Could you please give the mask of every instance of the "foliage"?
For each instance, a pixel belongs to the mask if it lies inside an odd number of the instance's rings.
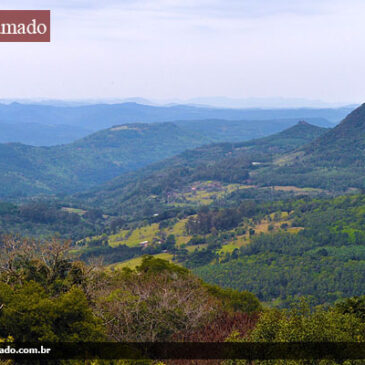
[[[365,322],[365,296],[363,295],[364,296],[348,298],[344,300],[337,303],[336,302],[335,308],[339,313],[346,314],[350,314],[354,315],[359,318],[362,322]]]
[[[226,309],[231,311],[247,313],[259,312],[262,308],[261,304],[255,295],[249,292],[245,291],[241,292],[237,290],[229,289],[231,288],[225,289],[214,285],[204,284],[210,294],[221,300]]]
[[[10,334],[18,341],[39,341],[64,342],[71,341],[75,342],[80,341],[95,341],[104,339],[100,320],[96,319],[88,305],[85,295],[81,290],[75,287],[71,288],[70,290],[55,297],[50,297],[42,287],[41,285],[32,281],[28,281],[21,285],[11,286],[4,283],[0,283],[0,301],[3,306],[0,316],[0,332],[1,336],[6,336]]]
[[[37,200],[20,205],[0,202],[0,234],[20,234],[27,237],[50,238],[57,235],[63,238],[76,240],[102,232],[107,223],[103,217],[96,218],[87,214],[78,214],[73,212],[71,207],[68,209],[50,201],[40,200]]]
[[[244,312],[252,312],[260,309],[260,304],[254,296],[248,293],[241,293],[223,290],[205,284],[195,277],[186,269],[164,260],[146,256],[136,270],[125,269],[120,272],[102,272],[92,283],[93,287],[91,291],[94,311],[106,324],[107,332],[112,339],[119,341],[165,341],[171,339],[173,335],[187,336],[213,320],[224,311],[228,310],[232,313],[239,311]]]
[[[232,333],[228,340],[234,342],[248,341],[255,342],[272,342],[270,343],[287,342],[362,342],[365,338],[365,323],[354,315],[340,313],[333,308],[326,310],[320,307],[311,310],[307,302],[302,301],[290,310],[284,310],[280,311],[276,309],[266,310],[260,317],[255,327],[248,336],[243,337],[236,333]],[[267,361],[255,361],[255,364],[309,364],[308,360],[269,360]],[[321,365],[341,364],[343,361],[329,360],[318,360],[310,363]],[[247,361],[227,361],[226,364],[247,364]],[[345,361],[344,364],[360,364],[362,361]]]
[[[97,341],[105,338],[103,329],[100,320],[95,317],[90,307],[83,289],[86,283],[86,268],[80,263],[72,262],[66,258],[67,246],[55,241],[47,243],[42,247],[38,247],[33,241],[16,240],[10,237],[3,238],[0,260],[0,301],[1,305],[0,318],[0,337],[12,336],[16,341]]]

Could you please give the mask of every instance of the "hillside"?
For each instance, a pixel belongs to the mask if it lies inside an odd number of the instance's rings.
[[[116,226],[110,234],[87,238],[77,244],[81,258],[87,261],[96,257],[103,257],[104,263],[115,269],[126,267],[132,268],[139,264],[143,255],[165,255],[162,257],[191,269],[206,282],[228,288],[251,291],[263,301],[275,306],[288,306],[301,296],[311,296],[312,304],[328,304],[345,297],[363,294],[365,287],[365,254],[363,217],[365,206],[365,195],[344,196],[335,198],[313,199],[302,195],[294,198],[271,202],[267,200],[260,203],[255,199],[238,199],[228,207],[223,204],[201,208],[194,212],[184,211],[172,217],[157,217],[155,222],[142,221],[129,223],[124,222],[120,228]]]
[[[271,123],[271,129],[277,130],[292,124],[292,119],[283,121],[274,121],[256,122],[254,129],[249,122],[212,121],[192,122],[200,125],[200,130],[189,127],[188,122],[179,122],[178,125],[171,123],[157,123],[149,124],[133,123],[117,126],[97,132],[72,143],[64,145],[45,147],[37,147],[20,144],[0,144],[0,170],[2,174],[0,178],[0,197],[12,197],[27,196],[41,193],[52,194],[62,194],[85,190],[112,179],[117,176],[135,170],[177,154],[187,149],[213,142],[229,139],[238,140],[245,140],[250,135],[265,134]],[[283,145],[299,145],[299,134],[292,142],[288,137],[283,141]],[[214,129],[218,123],[222,129]],[[62,126],[51,127],[57,130]],[[320,131],[320,127],[313,127]],[[214,125],[209,128],[210,122]],[[30,130],[24,129],[24,133]]]
[[[313,140],[326,131],[326,129],[314,126],[300,121],[297,125],[277,134],[261,139],[239,143],[229,143],[213,144],[186,151],[179,155],[132,173],[126,174],[111,181],[94,191],[76,196],[76,200],[83,201],[92,204],[101,205],[112,212],[120,214],[128,211],[129,216],[153,210],[162,211],[172,196],[182,192],[194,182],[213,181],[229,184],[245,184],[249,178],[249,172],[253,170],[272,161],[273,156],[291,151]]]
[[[313,142],[304,148],[302,149],[305,153],[304,160],[320,165],[342,167],[347,167],[350,165],[362,167],[365,167],[365,103],[351,113],[338,125],[330,131]]]
[[[364,104],[351,113],[337,126],[309,144],[298,149],[292,153],[282,156],[276,160],[272,166],[265,168],[258,172],[252,177],[255,182],[268,185],[289,185],[318,187],[336,191],[345,191],[350,188],[356,188],[365,189],[365,183],[363,177],[365,174],[365,104]]]
[[[137,169],[146,165],[178,153],[189,147],[201,145],[204,141],[200,137],[185,131],[170,123],[158,123],[154,124],[132,124],[117,126],[88,136],[71,144],[51,147],[36,147],[19,144],[0,144],[0,197],[13,197],[44,193],[59,194],[73,192],[86,189],[111,179],[125,172]]]
[[[353,295],[362,295],[365,289],[365,233],[362,220],[365,206],[364,195],[322,200],[300,200],[278,204],[279,211],[251,221],[243,220],[240,228],[246,230],[253,229],[248,242],[238,245],[230,255],[221,255],[219,262],[211,260],[208,264],[200,265],[193,271],[199,276],[211,283],[240,290],[250,290],[262,300],[277,305],[286,305],[299,295],[312,296],[314,302],[322,304],[336,301],[337,299]],[[238,236],[239,228],[230,236]],[[257,218],[264,215],[256,213]],[[253,223],[261,220],[261,224]]]
[[[254,140],[244,143],[240,146],[266,153],[274,153],[281,154],[305,145],[309,143],[328,132],[329,129],[319,127],[311,124],[305,121],[299,121],[297,124],[282,131],[281,132],[267,137]]]

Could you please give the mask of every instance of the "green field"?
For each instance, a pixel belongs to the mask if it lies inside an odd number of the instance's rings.
[[[221,199],[235,191],[243,189],[255,188],[256,186],[251,185],[235,184],[229,184],[219,183],[215,181],[204,181],[202,182],[197,182],[188,187],[184,190],[175,194],[175,199],[169,204],[176,206],[190,205],[190,204],[202,206],[203,205],[208,205],[212,204],[216,200]]]

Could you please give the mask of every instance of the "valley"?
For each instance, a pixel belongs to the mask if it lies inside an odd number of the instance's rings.
[[[48,38],[29,34],[0,34],[0,328],[0,365],[365,365],[365,141],[364,64],[365,1],[310,1],[288,0],[253,1],[223,0],[186,1],[182,0],[86,0],[46,1],[3,0],[0,22],[16,27],[31,22],[46,25]]]
[[[179,123],[123,124],[95,133],[69,145],[50,147],[34,147],[17,144],[0,145],[0,166],[6,173],[1,176],[0,233],[6,260],[9,240],[15,248],[19,239],[25,247],[40,247],[44,244],[56,245],[57,240],[61,240],[60,251],[67,248],[70,271],[65,282],[59,279],[52,290],[56,291],[61,282],[65,289],[74,280],[86,280],[83,287],[87,295],[97,295],[99,299],[90,306],[97,319],[101,313],[128,308],[120,304],[138,308],[132,287],[147,292],[153,287],[158,291],[170,290],[171,294],[199,291],[209,303],[217,303],[217,310],[230,321],[239,316],[256,311],[286,310],[304,299],[309,307],[337,308],[337,303],[360,299],[365,290],[365,200],[363,189],[362,145],[365,121],[365,106],[361,106],[335,128],[322,128],[303,121],[272,135],[248,141],[211,143],[195,132],[182,129]],[[23,268],[19,266],[26,277],[31,277],[38,269]],[[115,289],[106,302],[101,301],[102,292]],[[145,326],[139,321],[122,317],[120,321]],[[124,287],[129,296],[120,296],[118,287]],[[168,290],[171,276],[178,286]],[[346,137],[352,142],[352,151],[346,149]],[[79,274],[73,265],[87,265]],[[39,259],[35,258],[25,264],[30,267]],[[106,288],[99,287],[99,282],[107,281]],[[92,277],[86,279],[80,278],[81,272]],[[146,302],[147,307],[154,311],[156,306]],[[159,277],[162,281],[156,284],[151,278]],[[164,319],[166,314],[159,314],[155,320]],[[170,334],[181,335],[175,327]],[[108,334],[116,329],[107,326]],[[18,188],[23,194],[13,194]],[[194,336],[189,332],[183,336]]]
[[[69,144],[46,147],[38,147],[16,143],[0,144],[0,198],[19,199],[37,195],[63,195],[88,190],[123,174],[138,170],[155,162],[161,161],[186,150],[214,142],[249,139],[251,135],[255,136],[264,134],[261,130],[270,131],[269,124],[273,130],[281,130],[294,123],[293,120],[250,122],[216,121],[197,121],[191,122],[136,124],[131,123],[112,127],[108,129],[99,131]],[[194,129],[195,123],[199,125],[200,129]],[[214,123],[216,128],[209,127],[210,123]],[[324,128],[314,127],[323,132]]]

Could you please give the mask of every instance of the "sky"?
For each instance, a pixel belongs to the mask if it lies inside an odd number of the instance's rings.
[[[52,43],[0,43],[0,98],[98,99],[140,97],[157,100],[190,99],[200,97],[256,98],[300,98],[330,102],[359,103],[365,100],[365,46],[362,38],[365,33],[365,2],[360,0],[105,0],[1,0],[0,9],[51,9]]]

